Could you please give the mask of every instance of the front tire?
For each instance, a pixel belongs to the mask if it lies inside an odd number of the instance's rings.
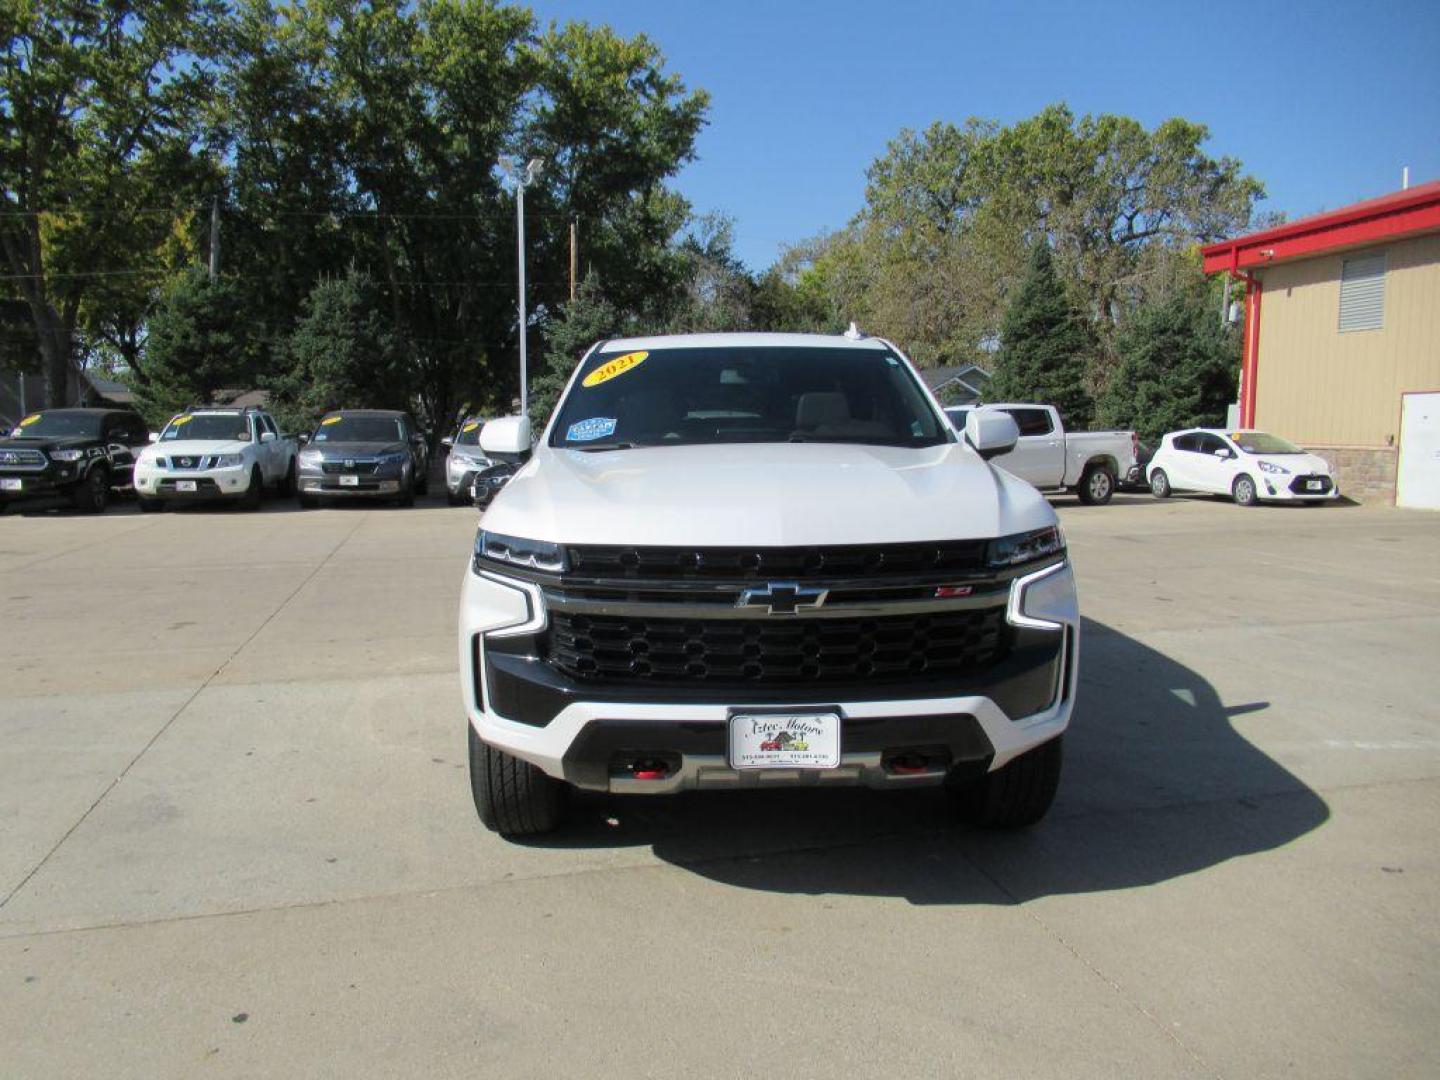
[[[1111,500],[1115,489],[1115,475],[1108,467],[1101,465],[1091,465],[1083,472],[1078,492],[1081,502],[1087,505],[1105,505]]]
[[[568,803],[568,786],[550,777],[537,767],[485,744],[467,723],[472,794],[478,817],[487,828],[506,837],[537,835],[551,832],[563,822]]]
[[[1256,506],[1259,500],[1255,482],[1247,475],[1242,475],[1236,478],[1232,486],[1232,497],[1237,505],[1245,508]]]
[[[251,471],[249,487],[243,497],[241,505],[244,510],[253,512],[259,510],[262,504],[264,495],[263,478],[258,466],[253,466]]]
[[[75,490],[72,497],[75,508],[82,513],[102,514],[108,505],[110,486],[109,472],[102,466],[97,466],[91,470]]]
[[[1063,756],[1063,736],[1058,736],[1025,753],[956,793],[958,808],[963,818],[984,828],[1011,829],[1027,827],[1040,821],[1050,808],[1058,788]]]
[[[1151,494],[1158,499],[1169,498],[1173,492],[1167,476],[1163,469],[1156,468],[1152,471],[1149,483]]]

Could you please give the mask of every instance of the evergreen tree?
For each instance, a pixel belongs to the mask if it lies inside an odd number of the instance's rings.
[[[1099,405],[1102,423],[1136,430],[1143,439],[1152,440],[1169,431],[1194,426],[1215,426],[1224,423],[1227,405],[1235,400],[1240,354],[1239,338],[1221,325],[1206,286],[1197,269],[1192,280],[1168,296],[1139,309],[1116,339],[1120,361],[1108,390]]]
[[[567,382],[585,351],[599,340],[617,335],[621,329],[622,318],[616,307],[606,298],[597,275],[592,272],[586,276],[577,290],[576,298],[562,306],[559,316],[552,325],[542,365],[529,381],[529,413],[533,427],[537,433],[549,419]]]
[[[309,293],[287,346],[288,371],[276,387],[276,406],[287,426],[306,428],[313,425],[325,411],[342,408],[412,408],[413,378],[404,341],[384,314],[375,282],[352,268],[343,278],[321,279]]]
[[[163,294],[149,322],[144,377],[133,377],[138,409],[157,428],[178,411],[189,406],[211,404],[218,390],[229,388],[247,388],[255,377],[259,356],[252,331],[253,321],[240,288],[227,278],[211,278],[197,269],[177,277]]]
[[[1088,359],[1094,347],[1094,338],[1083,316],[1075,309],[1056,273],[1049,245],[1042,240],[1032,247],[1027,274],[1003,316],[1000,347],[987,397],[1002,401],[1036,402],[1053,405],[1059,410],[1067,426],[1079,429],[1088,425],[1095,409],[1085,384]]]

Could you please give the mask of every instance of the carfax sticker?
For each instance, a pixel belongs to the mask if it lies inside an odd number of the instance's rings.
[[[608,436],[614,433],[617,423],[615,418],[596,417],[576,422],[569,427],[566,435],[567,441],[578,442],[590,441]]]
[[[582,386],[586,388],[592,388],[619,376],[641,364],[648,356],[648,352],[640,351],[622,355],[609,361],[597,368],[584,378]]]

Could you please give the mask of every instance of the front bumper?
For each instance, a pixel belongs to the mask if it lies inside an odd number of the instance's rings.
[[[85,474],[83,462],[74,464],[53,462],[42,469],[0,469],[0,503],[10,504],[33,500],[51,499],[68,496]]]
[[[1079,618],[1069,566],[1061,564],[1050,577],[1043,620],[1027,616],[1022,605],[1029,578],[1014,582],[1008,612],[1016,646],[994,668],[938,688],[932,684],[812,685],[803,689],[667,687],[604,688],[575,683],[536,655],[533,643],[548,625],[541,590],[530,583],[467,571],[459,618],[460,679],[469,721],[482,741],[538,766],[549,775],[591,790],[662,793],[685,789],[793,785],[897,787],[939,783],[956,770],[983,774],[1065,731],[1072,711],[1078,666]],[[841,759],[838,769],[741,771],[729,768],[726,756],[728,721],[732,714],[769,708],[834,712],[841,717]],[[642,762],[661,766],[642,770],[633,766]]]
[[[242,498],[249,492],[251,473],[247,465],[224,468],[199,470],[156,470],[137,467],[134,478],[136,493],[143,498],[177,502],[203,502]],[[194,490],[182,489],[181,483],[194,485]]]
[[[1306,502],[1331,500],[1339,497],[1339,490],[1332,477],[1325,475],[1270,474],[1259,472],[1256,476],[1258,498],[1267,501],[1287,501]],[[1316,483],[1322,484],[1321,490],[1314,490],[1310,485]]]

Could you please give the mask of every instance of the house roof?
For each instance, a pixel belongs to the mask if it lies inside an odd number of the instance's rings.
[[[1440,230],[1440,181],[1433,181],[1257,232],[1201,247],[1205,273],[1253,269],[1283,261],[1315,256],[1341,249],[1396,240]]]
[[[952,382],[961,381],[972,389],[976,389],[974,381],[988,381],[991,375],[983,369],[973,364],[922,369],[919,373],[928,388],[934,391]]]
[[[125,383],[87,371],[82,374],[86,382],[95,393],[106,400],[119,404],[129,404],[133,402],[135,397],[134,393]]]

